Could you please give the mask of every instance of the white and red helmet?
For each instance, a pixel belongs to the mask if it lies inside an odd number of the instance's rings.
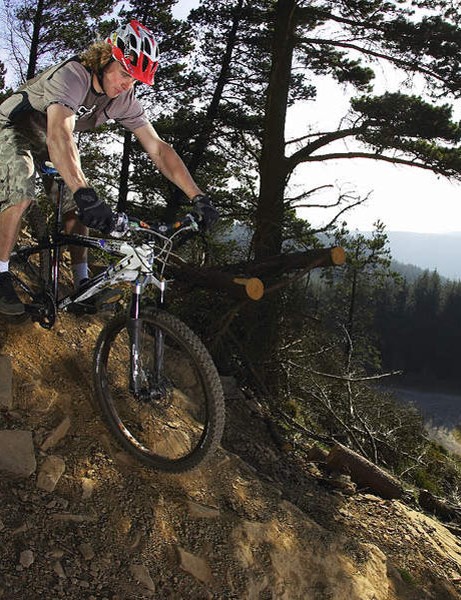
[[[121,26],[108,37],[106,41],[112,46],[112,54],[115,59],[121,63],[126,70],[132,77],[141,82],[152,85],[154,81],[154,77],[158,66],[159,56],[159,48],[151,31],[136,20],[132,20],[127,24]]]

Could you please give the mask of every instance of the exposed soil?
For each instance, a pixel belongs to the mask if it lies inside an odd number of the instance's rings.
[[[318,467],[286,445],[276,443],[252,394],[229,388],[227,395],[227,423],[222,447],[206,465],[184,475],[166,475],[140,466],[116,446],[101,421],[97,407],[93,406],[91,379],[92,349],[102,324],[101,317],[62,316],[50,332],[30,323],[18,326],[0,324],[0,353],[12,357],[15,408],[0,413],[0,428],[32,431],[37,460],[37,472],[28,478],[16,479],[0,474],[0,596],[1,600],[68,599],[234,599],[341,600],[450,599],[461,598],[461,545],[457,537],[437,521],[395,501],[386,501],[361,491],[353,495],[328,486]],[[65,471],[52,493],[37,488],[37,474],[48,456],[57,456],[65,460]],[[47,450],[40,449],[52,431],[68,417],[71,425],[63,438]]]

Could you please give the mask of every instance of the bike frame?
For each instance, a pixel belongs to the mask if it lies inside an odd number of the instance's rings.
[[[157,302],[157,308],[164,308],[167,281],[163,276],[163,271],[173,245],[172,237],[168,237],[155,230],[156,240],[162,240],[163,248],[154,246],[154,242],[145,243],[140,246],[133,245],[124,240],[98,238],[73,234],[62,233],[62,221],[61,202],[64,190],[64,181],[59,177],[55,177],[58,187],[58,191],[54,226],[52,232],[32,246],[18,248],[13,255],[25,260],[35,254],[45,251],[50,253],[50,259],[48,278],[43,287],[37,294],[27,283],[17,276],[14,277],[20,287],[31,297],[32,303],[26,305],[26,310],[33,320],[38,321],[42,327],[49,329],[54,325],[58,311],[66,311],[75,303],[80,303],[90,298],[106,287],[122,281],[132,282],[132,292],[127,317],[127,329],[129,334],[131,350],[130,387],[137,397],[147,400],[148,390],[143,389],[144,378],[139,358],[140,334],[142,330],[141,303],[142,294],[147,285],[154,285],[159,291]],[[116,263],[107,267],[103,272],[92,278],[80,290],[59,298],[60,259],[62,247],[70,245],[98,249],[119,259]],[[155,353],[154,384],[160,385],[164,350],[162,332],[155,332]],[[156,259],[163,264],[154,275],[154,263]],[[98,312],[96,309],[82,312]]]
[[[40,290],[41,293],[45,292],[53,303],[57,312],[68,309],[72,303],[79,303],[90,298],[106,287],[122,281],[132,282],[133,289],[130,314],[134,318],[138,317],[140,309],[140,299],[142,292],[147,285],[152,284],[160,291],[158,298],[158,305],[163,308],[167,281],[163,276],[157,277],[153,274],[154,253],[152,248],[145,244],[141,247],[132,245],[124,240],[109,239],[62,233],[61,200],[65,183],[60,178],[56,178],[58,185],[58,196],[53,229],[50,234],[33,245],[16,249],[13,255],[25,261],[31,256],[45,251],[50,253],[50,272],[45,283],[45,290]],[[116,263],[107,267],[103,272],[92,278],[79,290],[59,298],[60,261],[62,248],[70,245],[101,250],[106,254],[120,259]],[[33,300],[37,299],[37,295],[27,283],[15,275],[15,279],[20,286]],[[35,302],[26,306],[26,310],[31,314],[32,318],[40,316],[36,313],[39,307]],[[41,323],[44,327],[49,328],[45,323]]]

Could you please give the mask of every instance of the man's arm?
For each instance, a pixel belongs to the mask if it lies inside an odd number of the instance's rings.
[[[196,184],[183,162],[172,147],[160,138],[154,128],[149,123],[133,131],[135,135],[145,150],[164,176],[181,189],[187,196],[190,199],[203,193]]]
[[[58,103],[49,105],[47,112],[47,145],[51,161],[62,177],[67,185],[73,193],[80,188],[87,188],[88,184],[81,168],[80,158],[78,150],[74,140],[73,134],[75,123],[75,114],[68,108]]]
[[[78,210],[78,217],[83,224],[89,227],[100,230],[104,233],[109,233],[113,231],[115,223],[115,215],[109,205],[100,199],[94,189],[89,187],[81,167],[79,153],[73,137],[73,133],[75,122],[75,115],[71,110],[59,104],[51,104],[47,110],[48,119],[47,130],[47,142],[50,158],[71,191]]]

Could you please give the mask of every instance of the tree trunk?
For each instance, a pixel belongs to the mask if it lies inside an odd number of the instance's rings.
[[[272,51],[272,64],[268,87],[260,168],[261,179],[256,219],[255,235],[253,240],[255,259],[260,260],[268,256],[280,254],[282,242],[282,228],[284,213],[284,193],[287,176],[285,153],[285,125],[290,83],[294,38],[296,0],[279,0],[276,5],[275,24]]]
[[[119,184],[119,193],[117,205],[117,211],[122,212],[126,212],[127,206],[127,199],[129,187],[128,185],[129,181],[129,175],[130,157],[132,146],[132,135],[130,131],[124,131],[124,140],[123,151]]]
[[[38,48],[43,16],[44,0],[38,0],[33,22],[33,29],[30,48],[28,66],[26,77],[27,80],[33,78],[35,74],[37,66]]]
[[[232,54],[237,40],[237,34],[242,16],[242,12],[243,0],[238,0],[235,9],[231,27],[228,34],[225,52],[221,64],[221,68],[211,101],[207,109],[204,123],[202,129],[197,137],[193,148],[193,152],[188,164],[189,171],[194,176],[203,158],[203,155],[210,141],[213,130],[214,124],[218,115],[221,100],[224,88],[228,80],[229,71],[232,58]]]
[[[262,147],[260,166],[260,186],[258,202],[255,217],[255,233],[253,239],[253,249],[256,262],[280,254],[282,246],[282,232],[284,213],[284,195],[287,179],[287,172],[285,154],[285,126],[290,84],[294,41],[295,11],[297,4],[295,0],[278,0],[275,8],[274,21],[274,32],[272,46],[272,59],[265,111]],[[270,301],[263,299],[261,305],[253,316],[258,323],[257,339],[259,340],[259,375],[269,389],[276,395],[279,387],[278,374],[271,363],[277,352],[279,333],[279,323],[282,310],[281,295],[278,293],[271,296]]]

